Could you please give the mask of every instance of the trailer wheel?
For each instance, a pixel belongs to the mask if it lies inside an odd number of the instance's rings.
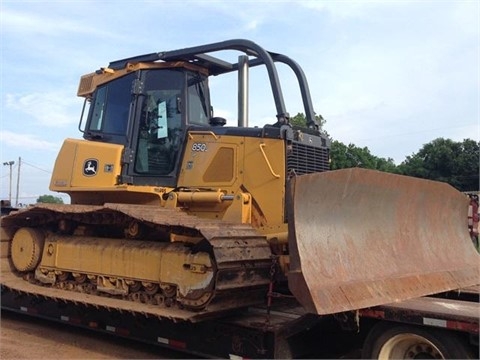
[[[417,327],[386,322],[379,323],[371,330],[366,339],[362,351],[362,358],[369,359],[469,359],[473,357],[466,342],[453,332],[448,332],[441,329]]]

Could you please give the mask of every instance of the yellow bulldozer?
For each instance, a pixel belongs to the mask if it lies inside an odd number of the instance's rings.
[[[317,314],[330,314],[392,302],[477,284],[479,279],[479,257],[470,240],[467,223],[468,199],[447,184],[356,168],[329,172],[329,138],[320,131],[313,108],[306,77],[298,64],[285,55],[271,52],[248,40],[238,39],[171,51],[157,52],[111,62],[108,66],[81,77],[78,95],[86,99],[79,125],[84,140],[66,139],[56,160],[49,189],[70,195],[71,204],[37,204],[2,217],[2,287],[43,297],[176,319],[208,316],[266,301],[277,288],[295,297],[307,311]],[[262,127],[248,127],[248,69],[259,66],[266,68],[276,111],[276,122]],[[208,78],[238,72],[238,126],[226,126],[226,120],[213,114]],[[276,67],[277,62],[289,67],[297,77],[308,126],[291,126]],[[241,54],[235,63],[211,54],[234,50]]]

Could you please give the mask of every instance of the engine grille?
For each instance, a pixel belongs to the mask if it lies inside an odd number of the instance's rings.
[[[292,174],[301,175],[310,173],[327,171],[330,169],[329,160],[329,151],[328,147],[321,147],[308,145],[299,142],[293,141],[291,151],[288,152],[287,157],[287,174]]]

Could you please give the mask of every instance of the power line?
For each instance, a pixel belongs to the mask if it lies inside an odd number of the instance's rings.
[[[53,171],[46,170],[38,166],[25,161],[19,157],[19,160],[14,169],[18,169],[17,180],[16,203],[19,204],[19,199],[23,199],[24,201],[30,199],[38,199],[38,195],[27,196],[19,197],[20,189],[20,164],[24,164],[41,171],[51,175]],[[10,165],[10,172],[4,176],[0,177],[0,178],[4,179],[2,178],[9,176],[10,178],[9,198],[11,202],[12,174],[12,170],[14,163],[12,160],[11,162],[7,162],[3,164],[6,165]]]
[[[52,174],[52,171],[46,170],[38,166],[25,161],[22,157],[22,162],[21,160],[22,165],[24,164],[49,174]],[[18,166],[18,164],[16,164],[12,166],[12,170],[16,170]],[[6,176],[8,176],[8,174],[1,177],[0,178],[2,178]]]
[[[25,164],[30,166],[36,169],[40,170],[49,174],[52,174],[52,171],[49,171],[41,168],[35,165],[29,163],[22,159],[22,164]]]

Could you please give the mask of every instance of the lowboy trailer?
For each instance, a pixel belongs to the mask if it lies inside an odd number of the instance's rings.
[[[34,296],[1,286],[1,310],[25,314],[96,331],[172,349],[204,357],[237,359],[256,358],[377,358],[390,359],[397,358],[479,358],[479,318],[480,308],[479,299],[480,287],[475,287],[354,311],[322,316],[309,314],[291,297],[274,298],[271,307],[254,306],[232,312],[216,319],[199,321],[181,321],[151,317],[138,313],[117,311],[96,305],[78,304],[67,301],[55,301],[47,296]]]

